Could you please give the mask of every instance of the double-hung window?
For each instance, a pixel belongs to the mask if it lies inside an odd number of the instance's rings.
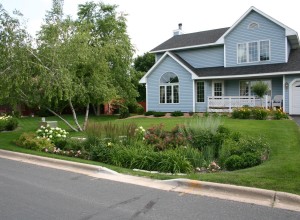
[[[205,95],[204,91],[205,93],[204,86],[204,82],[202,81],[197,81],[197,102],[205,102]]]
[[[163,74],[160,80],[160,103],[179,103],[179,80],[176,74],[172,73],[173,72],[168,72],[164,74]]]
[[[237,46],[237,60],[238,64],[243,63],[249,63],[262,61],[266,61],[270,60],[270,41],[268,40],[264,40],[260,41],[257,41],[245,43],[239,43]]]

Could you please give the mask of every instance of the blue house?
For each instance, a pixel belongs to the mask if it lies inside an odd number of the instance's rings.
[[[281,106],[284,111],[290,114],[300,114],[300,46],[297,32],[252,6],[247,12],[230,27],[188,34],[184,34],[180,23],[178,30],[174,31],[174,36],[156,47],[150,52],[156,55],[156,63],[143,77],[139,83],[146,83],[147,111],[152,110],[166,112],[180,111],[185,112],[230,111],[235,107],[261,105],[252,90],[252,86],[260,80],[269,85],[269,90],[263,101],[263,105],[267,107]]]

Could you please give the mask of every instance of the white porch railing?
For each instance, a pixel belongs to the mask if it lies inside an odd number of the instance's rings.
[[[256,98],[254,97],[256,96],[208,96],[208,103],[207,108],[208,112],[232,112],[233,107],[234,108],[239,108],[245,106],[253,107],[257,106],[261,106],[261,100]],[[265,108],[269,107],[271,103],[269,96],[265,96],[262,103]]]

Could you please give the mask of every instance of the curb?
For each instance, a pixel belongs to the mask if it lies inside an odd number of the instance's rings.
[[[114,175],[118,175],[120,174],[116,172],[107,168],[99,166],[80,163],[51,158],[27,154],[16,152],[8,151],[4,150],[0,150],[0,157],[1,157],[14,160],[18,160],[18,161],[31,163],[43,166],[47,166],[50,167],[55,168],[58,166],[62,169],[67,171],[74,170],[81,173],[91,172],[94,173],[101,173]]]
[[[200,181],[187,179],[174,179],[170,180],[166,180],[163,182],[173,185],[174,187],[171,191],[179,192],[184,193],[195,194],[223,199],[236,201],[240,202],[251,203],[270,207],[275,208],[285,209],[300,212],[300,196],[294,194],[288,193],[249,187],[239,186],[234,185],[217,183]]]
[[[294,194],[256,188],[209,182],[200,181],[181,178],[180,179],[162,180],[154,180],[146,178],[120,174],[114,171],[104,167],[56,159],[44,157],[21,153],[3,150],[0,150],[0,158],[4,158],[17,161],[34,164],[47,167],[79,173],[86,175],[104,179],[142,186],[168,191],[180,193],[180,195],[185,194],[191,194],[205,196],[234,201],[248,203],[276,208],[291,210],[300,212],[300,196]]]

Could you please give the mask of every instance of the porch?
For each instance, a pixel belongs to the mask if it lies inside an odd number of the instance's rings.
[[[231,112],[235,108],[240,108],[245,106],[254,107],[258,107],[263,106],[264,108],[268,108],[272,107],[271,97],[267,95],[262,99],[262,100],[253,96],[208,96],[207,98],[208,102],[207,107],[207,112]]]

